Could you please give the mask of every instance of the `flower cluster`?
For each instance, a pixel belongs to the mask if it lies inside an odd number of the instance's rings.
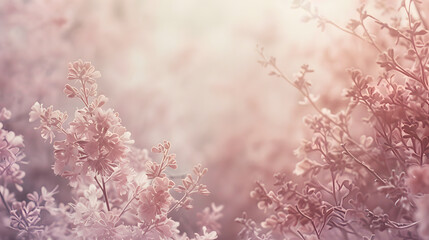
[[[4,211],[9,217],[10,227],[18,232],[16,237],[26,239],[191,239],[185,234],[178,230],[179,223],[168,215],[182,208],[192,208],[191,200],[194,194],[209,195],[208,187],[199,181],[208,170],[198,165],[194,167],[193,175],[189,174],[182,180],[182,185],[177,185],[169,176],[167,168],[177,169],[175,154],[170,154],[171,146],[167,140],[152,149],[153,153],[162,154],[162,159],[159,163],[149,158],[146,150],[140,150],[133,147],[129,132],[122,125],[118,113],[111,109],[102,109],[107,100],[106,96],[98,95],[96,79],[101,76],[90,63],[79,60],[70,64],[68,79],[71,83],[66,85],[64,92],[68,97],[78,99],[83,103],[83,107],[76,110],[74,117],[69,123],[67,113],[56,110],[51,106],[47,108],[37,102],[32,106],[30,114],[30,123],[38,120],[42,138],[53,143],[55,161],[53,165],[54,174],[67,178],[72,188],[71,194],[74,202],[66,205],[55,202],[54,194],[65,189],[56,188],[49,192],[43,186],[40,194],[36,192],[27,194],[28,201],[16,201],[14,195],[7,187],[14,184],[20,192],[24,173],[18,166],[24,156],[21,151],[23,146],[23,138],[1,128],[1,172],[0,178],[3,186],[0,190]],[[221,208],[217,209],[213,220],[207,220],[211,215],[204,218],[200,233],[195,233],[192,239],[205,240],[216,239],[219,226],[215,222],[221,215]],[[0,115],[1,120],[10,118],[10,112],[2,108]]]
[[[26,173],[20,169],[20,165],[23,161],[24,155],[21,150],[24,146],[22,136],[16,136],[14,132],[4,129],[3,121],[11,119],[11,112],[5,108],[2,108],[0,112],[0,135],[0,178],[1,184],[0,191],[0,195],[2,203],[0,206],[0,217],[3,219],[7,218],[11,211],[14,212],[11,208],[11,204],[16,204],[15,194],[8,187],[13,186],[18,191],[22,191],[23,179]]]
[[[24,145],[22,136],[16,134],[3,128],[3,124],[4,123],[0,122],[0,182],[4,189],[5,190],[10,184],[14,185],[17,190],[22,191],[23,178],[26,174],[19,168],[22,161],[25,156],[22,151]],[[2,108],[0,112],[0,121],[7,120],[11,118],[11,112],[5,108]]]
[[[23,146],[24,148],[23,137],[3,128],[3,123],[0,122],[1,149],[0,154],[0,178],[2,185],[0,188],[0,196],[2,203],[0,209],[0,217],[8,219],[10,228],[17,231],[16,237],[24,239],[37,239],[46,238],[47,234],[50,236],[67,236],[67,231],[63,222],[57,220],[63,217],[67,210],[67,206],[61,205],[57,205],[53,196],[57,193],[57,187],[50,191],[43,187],[41,189],[41,193],[35,192],[27,194],[27,201],[18,201],[15,196],[15,190],[18,192],[23,192],[23,186],[25,173],[20,167],[24,162]],[[0,120],[2,121],[11,119],[11,112],[4,108],[0,112]],[[49,216],[50,220],[55,220],[54,222],[42,221],[42,214]],[[5,232],[5,235],[11,238],[15,236],[9,232]]]
[[[364,75],[361,70],[353,69],[348,70],[352,86],[345,90],[346,106],[335,113],[327,108],[320,108],[311,92],[308,74],[314,71],[304,64],[294,80],[286,76],[277,65],[274,57],[265,57],[263,49],[259,49],[262,66],[272,69],[271,75],[281,78],[297,89],[305,99],[305,103],[311,105],[318,114],[305,117],[304,122],[312,133],[311,139],[305,140],[294,154],[302,160],[295,167],[294,174],[303,177],[303,181],[292,181],[284,171],[275,175],[275,190],[269,190],[260,182],[250,196],[258,201],[257,207],[267,214],[260,225],[271,238],[324,239],[331,238],[342,239],[428,239],[427,197],[429,184],[429,164],[428,159],[429,150],[428,121],[429,111],[428,64],[427,23],[420,12],[421,2],[412,0],[400,2],[400,10],[404,14],[390,22],[386,22],[367,12],[364,6],[357,9],[359,16],[358,20],[352,19],[347,27],[341,27],[328,19],[319,15],[318,11],[307,0],[294,1],[294,7],[304,9],[308,15],[305,20],[317,20],[322,30],[327,26],[332,26],[361,40],[379,54],[379,59],[373,63],[378,65],[381,72],[378,76]],[[252,221],[241,218],[236,220],[243,225],[243,237],[250,239],[264,239],[264,231],[254,225]],[[369,22],[375,25],[382,29],[370,32]],[[386,28],[388,37],[384,37],[383,33]],[[355,120],[360,117],[364,117],[362,121]]]

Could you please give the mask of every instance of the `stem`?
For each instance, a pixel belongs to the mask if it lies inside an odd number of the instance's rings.
[[[340,124],[335,121],[327,115],[324,113],[322,111],[314,102],[311,98],[309,94],[308,89],[305,88],[305,91],[299,87],[293,82],[279,69],[277,65],[268,61],[265,55],[260,51],[259,53],[264,60],[269,63],[278,74],[278,76],[286,81],[295,88],[307,99],[310,104],[317,112],[334,125],[339,127],[340,129],[344,131],[347,136],[350,137],[350,136],[347,129],[346,129]]]
[[[0,176],[8,169],[15,163],[17,162],[11,162],[3,169],[2,170],[0,173]]]
[[[106,206],[109,212],[111,210],[110,207],[108,199],[106,190],[105,185],[104,179],[105,178],[101,177],[102,179],[102,183],[101,185],[97,178],[95,175],[94,178],[98,185],[102,191],[105,199],[106,205]]]
[[[374,177],[385,185],[387,185],[387,182],[380,177],[376,172],[364,163],[356,158],[345,146],[345,144],[342,144],[342,146],[344,150],[347,154],[348,155],[356,162],[360,165],[362,166],[371,173]]]
[[[375,42],[373,38],[371,36],[369,32],[365,26],[363,17],[361,15],[360,20],[361,24],[363,29],[369,40],[371,45],[375,48],[376,48],[379,53],[383,52],[382,51]]]
[[[301,93],[308,101],[313,108],[323,117],[331,123],[336,126],[340,128],[345,134],[350,142],[356,145],[359,149],[364,150],[364,149],[359,143],[355,141],[351,135],[347,125],[343,125],[340,123],[338,123],[333,119],[324,113],[323,112],[315,103],[311,98],[309,94],[308,89],[305,89],[305,91],[301,89],[295,84],[280,70],[276,64],[269,61],[268,60],[264,54],[263,51],[258,51],[258,52],[263,59],[264,61],[268,62],[271,67],[276,71],[279,77],[283,79],[291,85]]]
[[[415,40],[415,36],[412,34],[410,34],[410,38],[409,40],[412,46],[419,61],[419,65],[420,65],[422,77],[424,79],[421,79],[423,85],[427,90],[427,82],[425,70],[422,59],[416,47]],[[411,5],[413,1],[410,1],[409,3],[408,10],[406,7],[405,10],[406,11],[408,18],[409,28],[412,29],[412,19],[413,21],[411,14]],[[416,4],[414,4],[416,7],[417,8]],[[419,14],[420,16],[420,13]]]
[[[335,204],[336,205],[338,205],[337,197],[336,194],[337,196],[336,192],[335,181],[336,177],[333,171],[331,169],[332,185],[332,194],[334,198]]]
[[[82,87],[83,93],[82,91],[83,97],[82,95],[81,99],[87,108],[89,109],[89,102],[88,97],[86,93],[86,89],[85,82],[81,79],[80,78],[81,85],[82,83]]]
[[[300,215],[301,215],[305,218],[310,221],[316,234],[317,238],[318,239],[320,240],[320,236],[318,231],[313,220],[302,212],[300,210],[297,205],[296,208],[296,209]]]
[[[156,176],[159,177],[164,169],[167,167],[163,165],[165,164],[168,154],[169,154],[169,149],[168,149],[166,150],[165,150],[163,154],[163,158],[161,162],[159,170]]]
[[[127,208],[131,202],[135,199],[135,196],[133,196],[133,198],[129,200],[121,212],[118,216],[119,219],[123,214],[124,214],[127,209]]]
[[[388,136],[385,129],[382,124],[383,122],[376,113],[371,103],[368,102],[363,95],[362,92],[363,89],[359,89],[358,94],[359,92],[360,101],[367,107],[374,117],[379,125],[382,131],[382,132],[375,127],[375,129],[385,140],[388,145],[391,149],[395,156],[400,160],[399,162],[404,168],[404,163],[405,161],[400,155],[395,148],[392,143],[391,137],[388,137]],[[354,80],[353,79],[354,84],[358,87],[358,83]],[[388,166],[386,162],[386,166],[388,169]]]
[[[198,176],[193,186],[188,190],[187,190],[180,200],[176,202],[176,204],[170,209],[169,210],[167,213],[167,214],[173,211],[174,210],[183,203],[188,196],[193,193],[192,191],[194,190],[198,183],[201,177],[199,176]]]
[[[0,197],[9,215],[10,215],[10,208],[5,199],[2,193],[0,191]]]
[[[303,235],[298,229],[297,231],[298,235],[304,240],[306,240],[306,239]]]
[[[108,199],[105,185],[104,179],[102,176],[103,191],[103,192],[105,199],[108,211],[110,211],[110,208]]]
[[[428,29],[428,25],[422,15],[420,9],[419,5],[414,2],[414,5],[416,9],[416,11],[423,25],[426,30]]]
[[[139,195],[143,190],[142,191],[138,191],[139,187],[138,187],[133,195],[133,196],[127,203],[121,212],[118,216],[118,220],[125,212],[129,209],[127,209],[128,207],[135,198],[136,200],[137,195]]]
[[[324,22],[331,25],[340,30],[344,32],[352,35],[369,44],[375,48],[380,54],[382,51],[375,42],[370,35],[367,29],[364,24],[362,17],[361,20],[361,24],[366,35],[367,35],[368,39],[366,39],[352,31],[350,31],[342,27],[327,19],[321,17],[315,14],[310,11],[306,10],[309,13],[314,17],[315,17]],[[409,73],[404,69],[392,58],[391,59],[395,66],[395,70],[421,83],[422,83],[426,90],[427,89],[428,89],[426,82],[427,81],[422,82],[415,76],[411,73]],[[378,19],[371,15],[366,16],[376,21],[381,22]],[[409,41],[411,41],[411,39],[409,39],[401,33],[401,37]],[[390,29],[394,29],[388,26],[384,26]],[[424,23],[426,29],[427,29],[425,24],[423,20],[422,22]],[[420,11],[417,11],[419,14],[420,15]],[[427,77],[423,76],[421,77],[425,78]],[[399,30],[398,33],[400,33]]]

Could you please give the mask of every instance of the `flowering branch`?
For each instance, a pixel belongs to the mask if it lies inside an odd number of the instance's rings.
[[[184,187],[179,185],[178,189],[184,190],[184,196],[173,205],[174,199],[170,192],[175,184],[165,172],[167,168],[176,169],[177,165],[174,154],[170,154],[170,143],[166,141],[151,149],[155,153],[163,153],[161,163],[151,161],[145,154],[145,150],[141,151],[130,146],[133,142],[130,138],[130,133],[122,126],[119,114],[111,109],[104,110],[103,107],[107,100],[105,96],[97,94],[96,78],[100,78],[100,74],[91,63],[79,60],[69,64],[68,80],[80,84],[79,88],[67,83],[63,92],[70,98],[76,98],[83,102],[83,107],[75,112],[75,116],[66,130],[63,126],[67,118],[67,114],[53,109],[53,107],[46,108],[41,104],[35,102],[30,113],[30,121],[40,120],[40,126],[42,138],[52,141],[59,134],[63,135],[63,140],[54,142],[54,150],[55,162],[53,167],[54,173],[69,179],[70,185],[75,188],[75,204],[69,204],[74,209],[70,213],[63,211],[67,218],[67,224],[74,227],[71,230],[74,238],[96,239],[146,239],[149,234],[151,238],[162,239],[173,239],[178,238],[179,232],[177,228],[178,224],[167,216],[170,212],[181,207],[190,208],[191,194],[198,193],[205,195],[209,193],[206,185],[198,183],[207,170],[198,166],[193,169],[197,178],[195,182],[191,175],[187,175],[183,181]],[[217,235],[215,231],[209,232],[203,227],[203,237],[207,239],[216,239]],[[21,217],[17,215],[15,221],[21,227]],[[124,214],[128,211],[132,216],[124,218]],[[114,205],[123,207],[120,211]],[[92,177],[97,184],[91,182]],[[123,197],[128,194],[128,198]]]

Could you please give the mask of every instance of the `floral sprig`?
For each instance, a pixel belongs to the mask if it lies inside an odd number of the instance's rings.
[[[98,95],[96,79],[101,76],[91,63],[80,60],[69,64],[68,80],[73,83],[65,85],[64,93],[67,97],[80,100],[84,106],[75,111],[75,116],[67,126],[67,113],[55,110],[51,107],[47,108],[36,102],[30,113],[30,122],[40,120],[41,137],[53,141],[55,162],[53,166],[54,173],[68,179],[70,184],[73,188],[73,197],[75,201],[67,211],[65,221],[72,237],[84,239],[175,239],[180,238],[189,239],[185,234],[180,235],[177,222],[168,216],[170,212],[183,208],[191,208],[191,195],[196,194],[208,195],[207,186],[199,182],[207,170],[199,165],[194,167],[195,178],[189,174],[182,180],[184,184],[174,189],[184,194],[177,201],[171,194],[176,184],[165,172],[167,168],[176,169],[178,165],[174,154],[170,153],[171,145],[167,140],[151,149],[153,153],[163,154],[159,163],[149,158],[146,150],[140,150],[132,147],[133,141],[130,137],[130,133],[122,126],[119,114],[112,109],[103,108],[108,99],[103,95]],[[206,226],[202,226],[202,235],[195,233],[195,239],[216,239],[218,234],[214,231],[207,231]],[[38,199],[35,194],[31,199]]]
[[[9,218],[10,229],[15,230],[17,234],[8,235],[9,233],[4,233],[11,238],[28,239],[43,239],[48,236],[57,236],[60,232],[64,238],[68,238],[69,232],[64,227],[66,224],[61,219],[67,211],[67,207],[63,205],[57,205],[54,196],[57,192],[57,187],[49,192],[45,187],[41,187],[41,192],[33,191],[35,192],[27,194],[27,201],[19,201],[15,199],[15,193],[9,188],[12,184],[18,192],[22,192],[23,188],[25,172],[20,169],[20,165],[27,162],[23,161],[24,157],[23,150],[24,146],[23,137],[3,128],[3,123],[0,121],[1,152],[0,150],[1,167],[0,178],[2,185],[0,188],[0,196],[2,203],[0,209],[0,218]],[[0,112],[0,120],[2,121],[11,119],[11,112],[4,108]],[[42,215],[47,216],[55,222],[42,221]]]
[[[413,239],[425,238],[428,227],[427,222],[419,211],[425,211],[426,207],[422,200],[426,194],[426,172],[429,140],[427,136],[429,102],[427,72],[428,48],[426,42],[427,27],[424,17],[420,12],[420,1],[401,1],[400,9],[404,14],[404,18],[392,23],[386,23],[369,13],[364,6],[357,9],[359,16],[358,20],[352,19],[347,27],[341,27],[323,16],[307,1],[294,1],[294,7],[304,9],[308,15],[307,20],[316,19],[322,29],[328,25],[359,38],[373,47],[380,57],[375,63],[383,71],[378,77],[366,76],[360,70],[352,69],[348,70],[353,85],[345,91],[345,97],[349,100],[347,107],[335,114],[328,109],[320,108],[316,103],[316,99],[310,92],[310,83],[306,78],[308,73],[312,72],[307,65],[303,65],[293,81],[281,71],[273,57],[266,57],[262,48],[257,48],[261,56],[260,64],[271,69],[270,75],[276,76],[286,81],[299,91],[318,114],[306,117],[304,121],[313,134],[311,140],[305,140],[295,153],[301,160],[296,166],[294,173],[305,178],[302,184],[290,182],[284,173],[275,175],[277,191],[268,191],[264,184],[258,183],[251,196],[258,201],[258,207],[267,214],[266,219],[259,224],[275,237],[279,235],[284,238],[290,235],[303,239],[311,237],[318,239],[343,236],[343,238],[358,239],[388,238]],[[366,129],[372,131],[371,135],[366,131],[352,133],[350,129],[359,126],[351,121],[356,114],[365,115],[364,121]],[[379,32],[371,33],[366,21],[371,21],[382,28]],[[394,45],[389,47],[390,41],[382,35],[383,29],[388,29],[389,38],[393,38]]]

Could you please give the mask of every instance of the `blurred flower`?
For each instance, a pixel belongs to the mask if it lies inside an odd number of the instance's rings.
[[[406,180],[406,184],[412,194],[425,194],[429,193],[429,165],[426,164],[422,166],[412,166],[408,169],[407,174],[408,172],[408,176]]]
[[[198,220],[197,223],[198,226],[205,227],[210,231],[220,232],[221,226],[220,222],[219,224],[219,219],[223,216],[222,211],[224,207],[223,205],[217,206],[213,203],[212,202],[211,207],[208,207],[204,208],[202,212],[197,213]]]

